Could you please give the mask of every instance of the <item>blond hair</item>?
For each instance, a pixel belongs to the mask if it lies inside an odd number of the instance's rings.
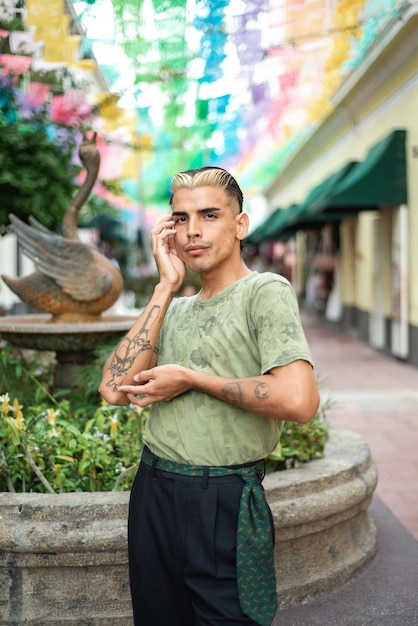
[[[243,204],[243,193],[234,177],[227,171],[221,168],[211,167],[204,167],[177,173],[172,179],[170,188],[171,194],[170,201],[170,205],[172,204],[173,194],[182,188],[191,189],[204,186],[212,186],[224,189],[227,195],[236,199],[239,207],[239,212],[242,212]]]

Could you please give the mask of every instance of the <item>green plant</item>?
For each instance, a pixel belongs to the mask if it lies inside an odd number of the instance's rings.
[[[142,432],[147,413],[134,406],[120,407],[109,406],[101,400],[97,391],[104,359],[113,346],[100,347],[95,360],[80,368],[77,378],[79,389],[51,393],[54,361],[50,353],[23,350],[4,343],[0,352],[0,379],[2,383],[0,399],[0,491],[52,492],[125,490],[130,488],[138,461],[142,444]]]
[[[283,428],[280,440],[275,449],[269,456],[266,461],[266,471],[269,472],[295,467],[299,464],[323,457],[325,445],[328,437],[328,428],[326,416],[327,412],[332,404],[332,400],[327,400],[321,404],[314,418],[307,424],[300,424],[292,422],[285,422]]]
[[[61,146],[55,139],[49,137],[47,127],[42,124],[37,126],[23,122],[10,123],[0,120],[0,194],[5,200],[0,209],[0,224],[6,225],[9,221],[8,214],[13,213],[25,221],[32,214],[48,228],[55,227],[60,221],[73,195],[75,187],[72,181],[81,168],[72,162],[72,156],[75,144],[71,135],[67,133]]]
[[[158,275],[153,274],[151,275],[138,276],[133,277],[128,275],[124,279],[125,290],[134,293],[135,299],[135,307],[138,308],[144,307],[150,299],[154,289],[159,280]]]
[[[41,352],[14,347],[9,344],[0,342],[0,379],[1,383],[0,394],[8,393],[11,398],[19,397],[21,403],[27,406],[32,403],[39,403],[50,399],[49,389],[53,375],[54,362],[53,353]]]
[[[141,449],[141,435],[146,412],[139,411],[135,406],[115,407],[103,404],[96,409],[92,418],[86,419],[85,411],[74,413],[68,400],[62,400],[52,407],[45,403],[25,407],[15,398],[12,403],[7,393],[0,396],[0,491],[25,492],[58,492],[126,490],[131,486]]]
[[[49,492],[129,490],[132,484],[142,445],[142,435],[148,412],[135,406],[115,407],[104,403],[97,392],[103,363],[113,346],[108,344],[97,349],[94,360],[79,368],[76,381],[78,389],[54,394],[50,392],[54,362],[49,353],[23,350],[4,344],[0,352],[0,379],[2,383],[0,399],[0,491]],[[267,472],[287,469],[323,456],[327,433],[326,413],[331,403],[327,400],[320,408],[314,419],[306,425],[285,422],[280,442],[266,461]]]
[[[25,31],[26,29],[23,21],[21,17],[16,16],[12,17],[11,14],[8,18],[6,14],[6,16],[0,18],[0,29],[11,32],[14,31]],[[3,14],[6,8],[4,4],[0,2],[0,10]]]

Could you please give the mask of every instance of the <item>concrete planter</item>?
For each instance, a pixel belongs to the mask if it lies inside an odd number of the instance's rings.
[[[127,565],[126,532],[128,493],[97,492],[93,493],[73,493],[56,495],[42,494],[0,494],[0,623],[4,626],[18,625],[79,626],[127,626],[132,624]]]
[[[377,530],[367,510],[377,482],[377,472],[368,447],[360,435],[347,430],[332,429],[325,453],[325,458],[315,461],[292,470],[270,474],[265,478],[264,485],[273,515],[276,533],[275,559],[276,565],[278,601],[281,608],[296,604],[305,603],[322,594],[331,591],[345,583],[374,557],[377,545]]]
[[[43,625],[48,626],[132,626],[127,568],[126,533],[128,493],[74,493],[58,495],[1,493],[0,501],[0,623],[5,626]],[[296,469],[268,475],[264,483],[276,525],[276,552],[279,603],[282,607],[307,601],[342,584],[350,578],[373,557],[376,546],[376,530],[367,510],[376,482],[376,469],[370,457],[368,448],[360,436],[348,431],[336,430],[330,437],[325,458]]]

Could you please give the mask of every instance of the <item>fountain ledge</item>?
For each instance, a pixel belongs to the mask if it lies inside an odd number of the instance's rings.
[[[28,349],[67,353],[88,352],[104,342],[126,334],[138,317],[124,316],[101,315],[97,321],[88,322],[60,323],[53,323],[51,315],[45,314],[28,314],[30,315],[7,316],[0,317],[0,334],[2,338],[17,346]]]
[[[85,622],[92,626],[132,626],[126,544],[128,493],[97,493],[41,494],[0,494],[0,623],[6,626],[41,624],[46,626],[78,625]],[[275,553],[277,576],[277,593],[280,608],[307,602],[342,585],[363,569],[374,556],[377,542],[376,528],[367,510],[377,481],[377,473],[367,445],[359,434],[332,427],[324,458],[291,470],[269,474],[264,481],[265,491],[273,513],[276,537]]]

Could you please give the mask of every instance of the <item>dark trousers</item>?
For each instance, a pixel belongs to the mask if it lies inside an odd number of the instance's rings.
[[[193,477],[164,472],[141,463],[132,488],[130,503],[128,533],[130,580],[135,626],[257,626],[253,620],[243,614],[240,607],[236,576],[236,546],[237,524],[243,481],[238,475],[215,477]]]

